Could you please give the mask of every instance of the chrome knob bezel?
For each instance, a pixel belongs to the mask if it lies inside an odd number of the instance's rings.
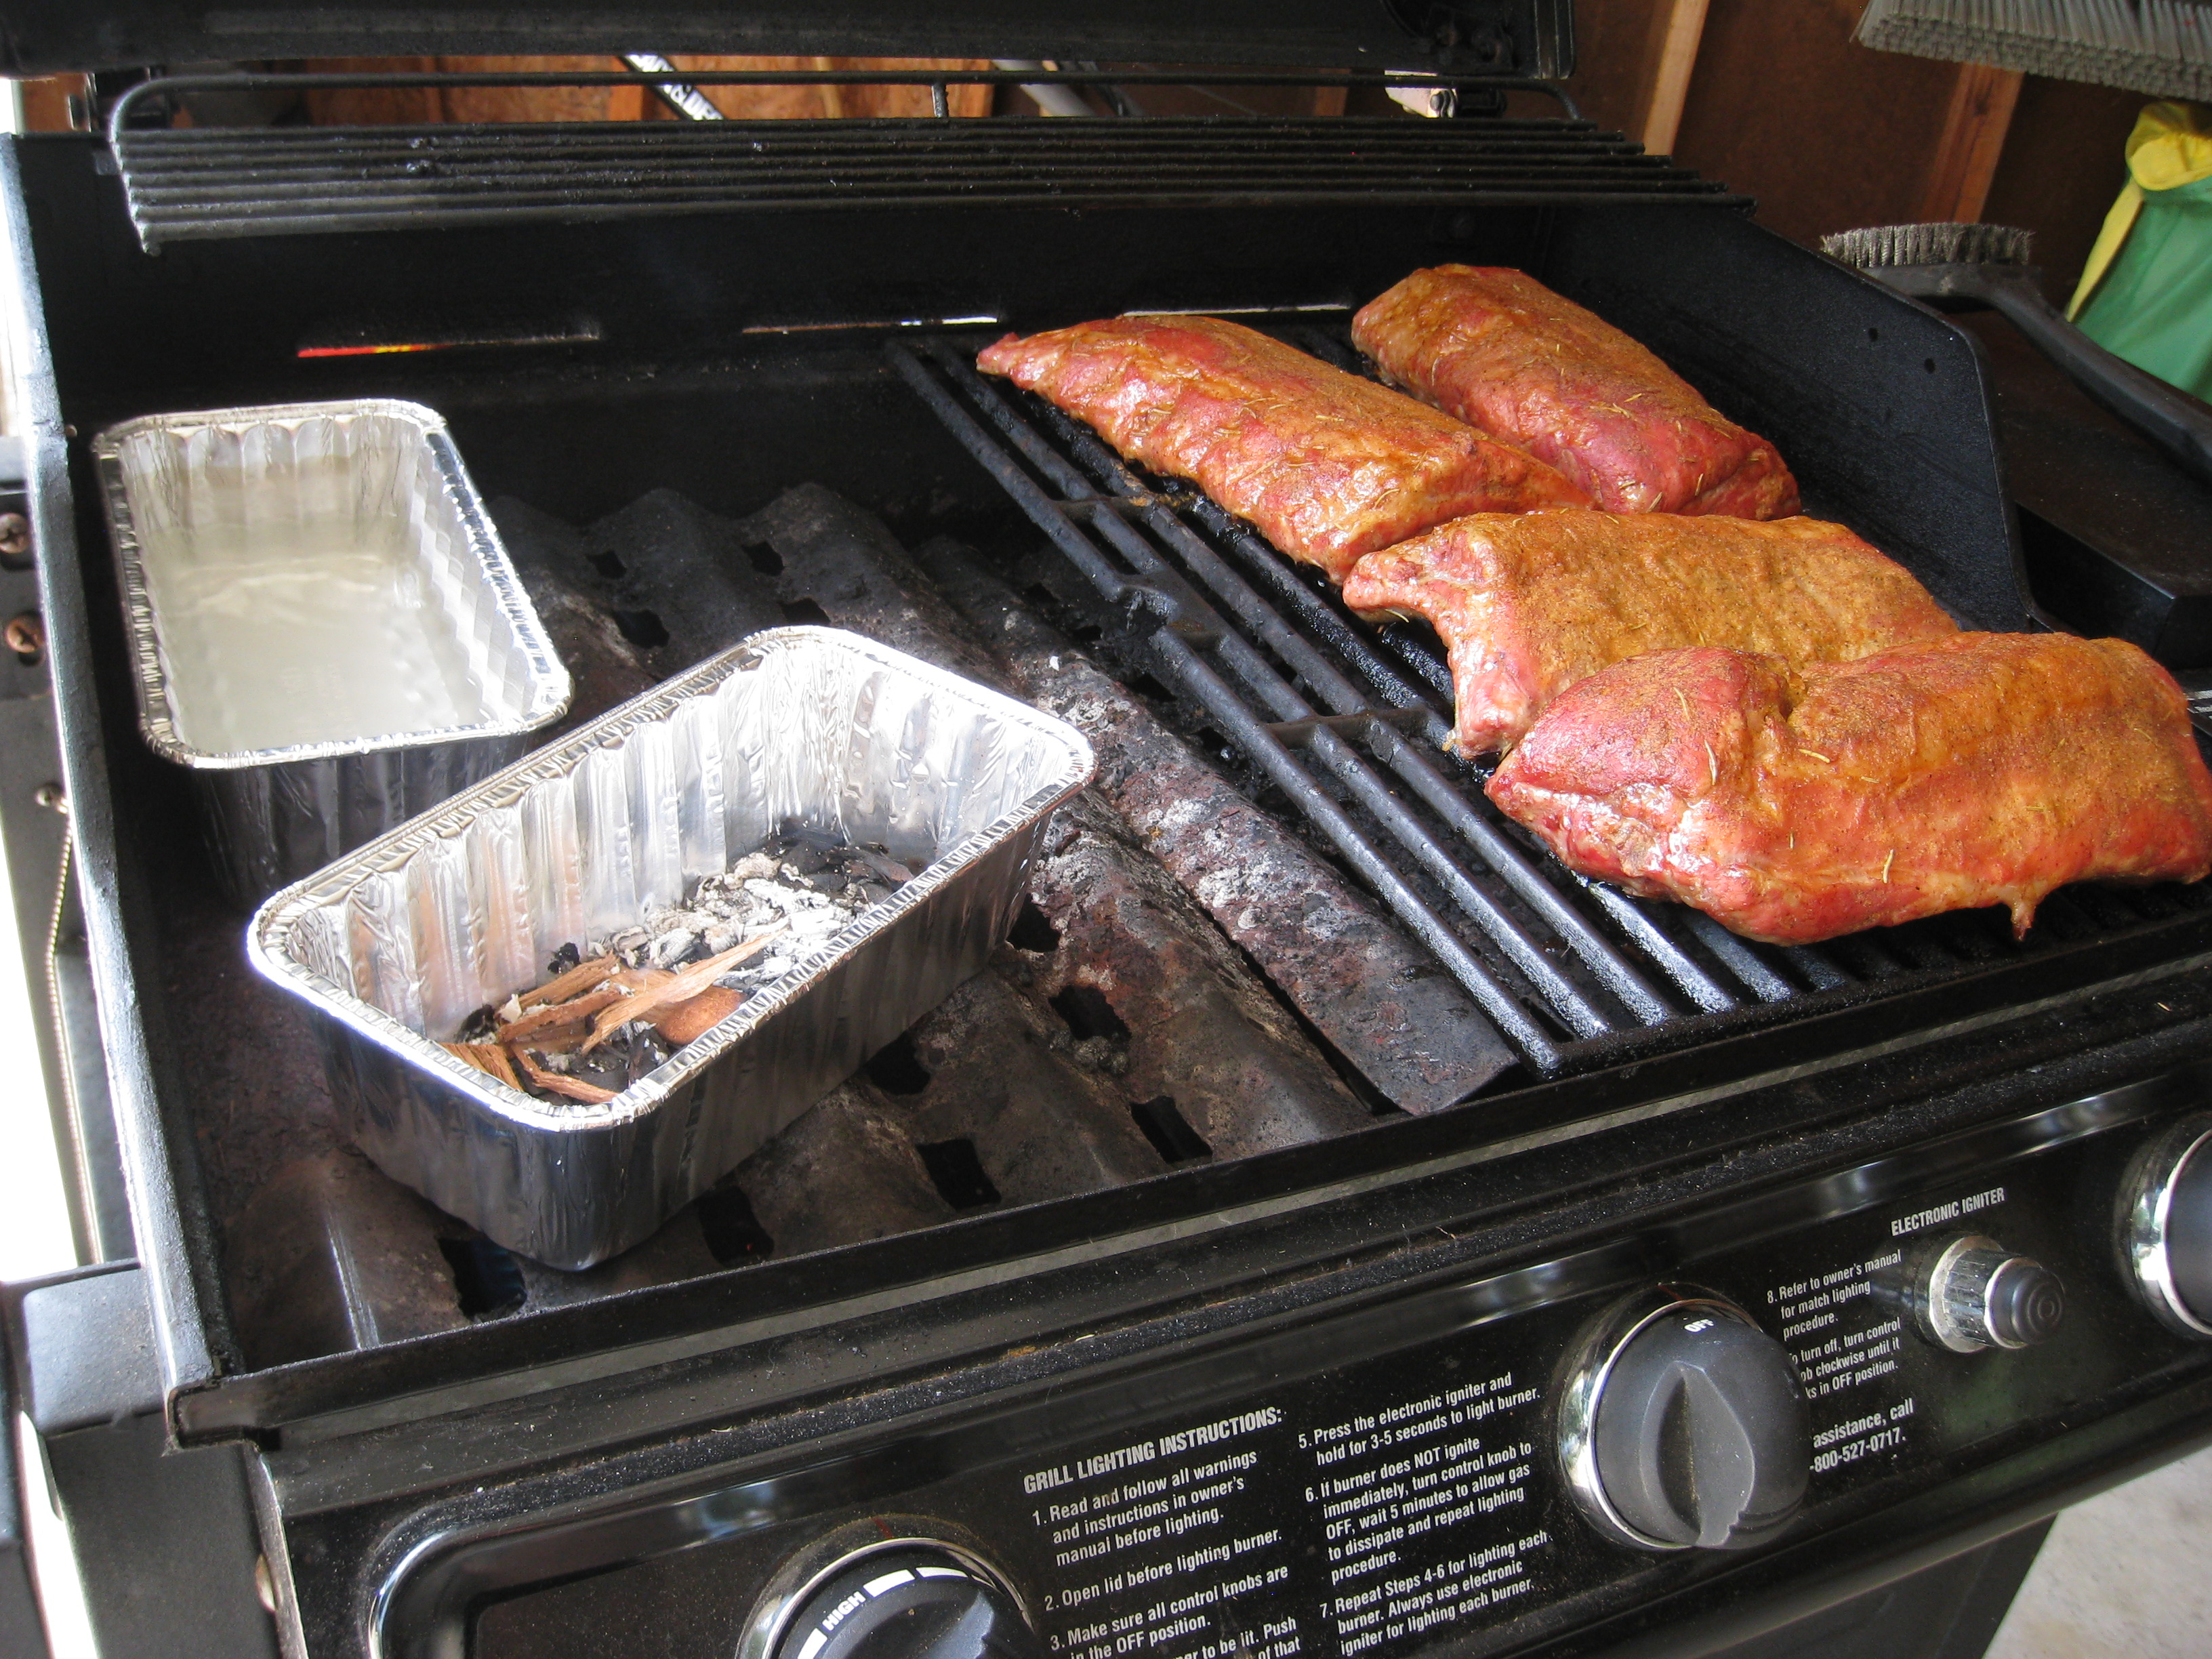
[[[2124,1175],[2118,1214],[2118,1244],[2124,1278],[2152,1316],[2173,1334],[2193,1340],[2212,1339],[2212,1325],[2191,1311],[2175,1283],[2170,1254],[2169,1225],[2175,1186],[2184,1168],[2212,1141],[2212,1115],[2197,1115],[2172,1125],[2139,1150]]]
[[[1638,1334],[1662,1316],[1682,1308],[1698,1308],[1765,1334],[1764,1327],[1741,1307],[1713,1291],[1692,1285],[1662,1285],[1641,1291],[1614,1305],[1587,1328],[1569,1355],[1564,1370],[1557,1419],[1557,1448],[1568,1492],[1588,1522],[1612,1541],[1643,1550],[1669,1553],[1695,1549],[1697,1544],[1658,1539],[1641,1531],[1620,1513],[1605,1491],[1597,1464],[1595,1444],[1598,1405],[1618,1359]]]
[[[964,1529],[947,1522],[909,1515],[891,1515],[851,1522],[817,1539],[790,1558],[772,1576],[756,1601],[736,1650],[736,1659],[772,1659],[788,1632],[793,1617],[824,1583],[868,1557],[917,1547],[941,1553],[975,1578],[1004,1593],[1034,1632],[1036,1625],[1034,1610],[1018,1586],[981,1553],[980,1541]]]
[[[1989,1319],[1988,1304],[2007,1272],[2039,1271],[2056,1279],[2057,1276],[2032,1258],[2007,1249],[2000,1242],[1988,1236],[1968,1234],[1946,1240],[1934,1255],[1909,1258],[1905,1298],[1918,1333],[1925,1339],[1954,1353],[1969,1354],[1988,1351],[2018,1352],[2042,1339],[2008,1340]],[[1966,1258],[1977,1255],[1994,1259],[1978,1280],[1973,1279]]]

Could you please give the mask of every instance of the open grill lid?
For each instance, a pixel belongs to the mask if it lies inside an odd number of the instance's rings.
[[[847,0],[831,8],[789,0],[756,0],[744,6],[640,4],[632,0],[540,0],[519,7],[423,6],[402,0],[209,0],[182,5],[160,0],[10,0],[0,11],[0,74],[23,76],[186,63],[418,54],[517,54],[637,52],[1051,58],[1399,70],[1559,78],[1573,70],[1572,0],[1214,0],[1196,8],[1177,0]]]

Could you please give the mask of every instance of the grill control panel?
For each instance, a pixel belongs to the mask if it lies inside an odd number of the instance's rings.
[[[2212,1123],[2169,1089],[2150,1107],[2075,1103],[1948,1146],[1751,1195],[1664,1231],[1225,1343],[906,1445],[895,1465],[915,1472],[841,1508],[495,1607],[479,1620],[475,1650],[487,1659],[526,1650],[533,1618],[554,1618],[572,1641],[621,1578],[636,1598],[709,1596],[728,1605],[728,1628],[783,1632],[744,1659],[812,1659],[929,1652],[887,1635],[857,1645],[849,1620],[884,1613],[883,1630],[990,1626],[990,1651],[1091,1659],[1395,1659],[1447,1641],[1462,1653],[1509,1652],[1781,1546],[1866,1517],[2212,1364]],[[822,1539],[912,1534],[920,1523],[964,1541],[954,1566],[893,1583],[863,1563],[831,1584]],[[817,1562],[811,1586],[793,1581],[790,1561]]]

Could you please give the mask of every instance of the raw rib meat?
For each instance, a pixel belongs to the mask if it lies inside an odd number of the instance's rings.
[[[1913,576],[1843,526],[1801,517],[1775,521],[1574,512],[1526,515],[1473,515],[1362,559],[1344,584],[1345,602],[1357,610],[1419,612],[1449,645],[1457,709],[1452,750],[1468,757],[1511,745],[1568,687],[1615,662],[1650,651],[1716,643],[1771,653],[1794,663],[1846,659],[1958,631]]]
[[[1846,663],[1792,669],[1773,658],[1713,647],[1649,654],[1594,675],[1561,697],[1496,772],[1487,793],[1503,810],[1540,835],[1571,868],[1644,895],[1679,898],[1753,939],[1796,945],[1949,910],[2003,903],[2023,933],[2045,894],[2080,878],[2197,881],[2212,867],[2212,789],[2179,687],[2134,645],[2053,635],[1959,634],[1951,639]]]
[[[1095,427],[1120,453],[1159,472],[1194,481],[1222,507],[1252,522],[1284,553],[1318,566],[1340,582],[1358,556],[1469,512],[1587,505],[1587,496],[1550,467],[1395,392],[1337,369],[1242,325],[1206,317],[1127,318],[1089,323],[1023,338],[1010,335],[980,355],[979,368],[1007,377]]]
[[[1448,264],[1416,272],[1360,310],[1352,325],[1353,340],[1394,381],[1494,437],[1525,448],[1582,487],[1601,509],[1772,519],[1798,512],[1796,483],[1771,444],[1728,421],[1651,352],[1614,327],[1516,270]]]

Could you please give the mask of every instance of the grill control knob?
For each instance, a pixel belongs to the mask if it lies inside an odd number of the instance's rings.
[[[1749,1548],[1778,1534],[1791,1518],[1807,1491],[1812,1461],[1808,1404],[1797,1371],[1787,1351],[1739,1307],[1705,1291],[1671,1286],[1631,1299],[1586,1330],[1571,1359],[1560,1412],[1560,1453],[1570,1490],[1589,1521],[1615,1541],[1652,1550]]]
[[[1046,1659],[1046,1652],[1007,1580],[963,1542],[945,1535],[954,1529],[932,1527],[932,1535],[897,1536],[911,1528],[896,1517],[842,1529],[785,1565],[760,1601],[739,1650],[740,1659]]]
[[[2195,1116],[2174,1126],[2149,1142],[2131,1163],[2124,1182],[2119,1213],[2119,1244],[2124,1272],[2153,1315],[2175,1334],[2200,1340],[2212,1336],[2212,1117]]]
[[[1948,1241],[1930,1257],[1923,1257],[1908,1281],[1907,1299],[1918,1329],[1929,1340],[1961,1354],[1990,1348],[2019,1349],[2049,1339],[2063,1322],[2065,1309],[2064,1286],[2056,1274],[2030,1258],[2009,1253],[1992,1238],[1968,1235]]]

